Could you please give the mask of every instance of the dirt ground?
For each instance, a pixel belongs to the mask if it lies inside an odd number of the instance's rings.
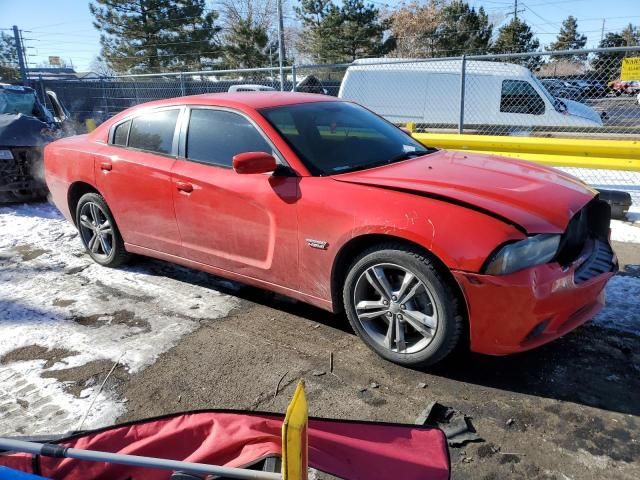
[[[92,265],[83,253],[71,249],[68,257],[37,247],[34,239],[31,244],[13,246],[0,260],[0,275],[17,282],[51,274],[50,288],[38,308],[23,298],[5,301],[20,316],[73,323],[72,335],[82,332],[88,343],[109,332],[123,332],[114,342],[132,342],[130,349],[142,350],[143,342],[164,341],[177,321],[192,325],[176,334],[177,342],[156,355],[153,351],[134,368],[117,367],[109,378],[104,391],[123,403],[118,422],[192,409],[223,408],[284,412],[298,379],[305,378],[312,416],[412,423],[433,400],[469,415],[482,441],[451,449],[453,479],[640,479],[640,336],[592,322],[554,343],[528,353],[503,358],[464,354],[427,372],[409,370],[384,361],[368,350],[349,328],[345,318],[255,288],[245,287],[156,261],[140,259],[119,274]],[[0,394],[6,378],[3,367],[12,375],[31,372],[17,367],[37,368],[37,377],[61,384],[72,398],[88,400],[87,388],[101,383],[114,364],[113,356],[88,356],[86,342],[48,349],[45,337],[0,354]],[[3,419],[41,403],[35,413],[59,414],[51,399],[30,399],[36,386],[22,382],[0,400],[0,431]],[[640,244],[615,244],[623,276],[640,277]],[[637,316],[638,298],[629,298],[628,316]],[[217,311],[207,309],[207,297],[218,298]],[[73,363],[78,348],[85,361]],[[334,359],[334,371],[329,371],[330,354]],[[83,291],[92,295],[82,304]],[[97,406],[107,399],[98,396]],[[143,289],[142,282],[155,287]],[[188,305],[177,305],[188,298]]]
[[[247,287],[236,293],[245,301],[227,318],[206,322],[146,370],[114,385],[121,396],[128,399],[127,412],[120,420],[129,420],[185,410],[207,408],[230,408],[284,412],[298,378],[306,381],[312,416],[413,423],[429,402],[436,401],[468,414],[483,441],[451,449],[453,479],[567,479],[640,478],[640,338],[588,325],[558,341],[533,352],[504,358],[469,355],[458,358],[427,373],[410,370],[385,362],[368,350],[347,327],[343,318],[281,297]],[[624,271],[640,261],[640,246],[617,245]],[[330,351],[334,357],[334,373],[329,372]],[[276,396],[276,384],[285,375]]]

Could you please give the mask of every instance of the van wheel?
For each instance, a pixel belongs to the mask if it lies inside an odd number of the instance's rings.
[[[401,244],[389,243],[375,247],[364,252],[353,263],[347,275],[343,290],[343,300],[350,324],[359,337],[373,350],[384,358],[399,364],[416,368],[422,368],[439,362],[452,352],[461,338],[465,324],[459,297],[450,282],[439,270],[431,258],[420,251]]]
[[[125,250],[123,241],[114,219],[103,197],[95,193],[87,193],[80,198],[76,208],[76,223],[83,244],[94,261],[101,265],[109,267],[116,267],[126,262],[130,256]]]

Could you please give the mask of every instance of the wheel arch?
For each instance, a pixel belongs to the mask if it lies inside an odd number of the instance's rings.
[[[331,288],[333,308],[336,313],[345,311],[342,299],[342,291],[345,280],[352,262],[348,260],[353,258],[366,250],[378,245],[391,242],[401,244],[413,249],[417,249],[434,261],[436,267],[449,281],[451,286],[458,295],[464,306],[464,310],[467,323],[469,318],[466,298],[460,286],[447,266],[442,259],[433,252],[421,245],[405,238],[386,234],[364,234],[351,239],[343,245],[335,257],[332,267],[331,274]]]
[[[77,226],[76,217],[76,211],[77,205],[79,201],[82,196],[88,193],[94,193],[98,194],[102,196],[99,190],[94,186],[86,182],[82,181],[76,181],[70,185],[67,194],[67,201],[70,214],[74,224]]]

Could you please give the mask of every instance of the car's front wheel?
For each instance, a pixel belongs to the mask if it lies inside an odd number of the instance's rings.
[[[459,342],[465,325],[459,296],[455,288],[429,255],[405,245],[392,243],[378,246],[362,253],[353,263],[347,275],[343,291],[344,304],[349,321],[358,336],[373,350],[386,359],[402,365],[419,368],[435,364],[451,353]]]
[[[91,258],[101,265],[109,267],[116,267],[127,261],[129,256],[124,247],[124,243],[111,212],[102,196],[96,193],[87,193],[80,198],[76,208],[76,223],[82,242]]]

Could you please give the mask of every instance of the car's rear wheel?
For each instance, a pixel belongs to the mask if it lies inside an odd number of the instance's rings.
[[[362,253],[353,263],[346,277],[343,292],[344,305],[351,325],[360,338],[373,350],[384,358],[399,364],[419,368],[435,364],[451,353],[459,342],[465,326],[460,299],[455,288],[428,254],[404,245],[392,243],[378,246]]]
[[[82,242],[91,258],[101,265],[109,267],[116,267],[129,260],[129,255],[125,250],[123,241],[112,214],[103,197],[96,193],[87,193],[79,199],[76,209],[76,223]]]

